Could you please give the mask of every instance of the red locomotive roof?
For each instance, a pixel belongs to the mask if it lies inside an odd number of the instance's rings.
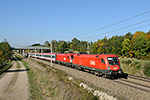
[[[117,57],[117,55],[113,54],[74,54],[74,56],[86,57],[95,58],[100,58],[113,57]]]

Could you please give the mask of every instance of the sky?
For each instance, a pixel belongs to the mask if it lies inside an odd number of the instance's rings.
[[[116,35],[121,36],[119,35],[124,35],[130,31],[132,35],[137,31],[149,32],[150,28],[150,10],[149,3],[150,5],[150,0],[0,0],[0,42],[6,39],[12,47],[18,47],[27,46],[31,45],[35,43],[39,43],[44,44],[45,41],[58,40],[71,41],[74,37],[80,40],[91,41],[95,42],[99,39],[103,39],[105,37],[110,38]],[[133,17],[140,14],[142,15],[135,17]],[[122,21],[126,19],[130,20]],[[132,17],[135,18],[128,19]]]

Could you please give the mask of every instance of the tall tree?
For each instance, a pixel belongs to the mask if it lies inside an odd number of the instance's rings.
[[[9,60],[12,55],[12,52],[11,47],[7,41],[6,40],[5,38],[3,43],[2,41],[0,44],[0,60],[1,58],[0,64],[2,61]]]
[[[122,50],[122,55],[125,56],[129,57],[127,56],[129,56],[131,52],[130,51],[130,40],[128,39],[124,39],[122,43],[122,48],[121,52]]]
[[[131,41],[133,44],[132,48],[133,46],[133,52],[135,55],[135,57],[140,58],[143,56],[145,56],[147,51],[149,48],[149,43],[147,38],[146,40],[146,33],[145,33],[141,31],[139,31],[135,32],[135,34],[133,36],[133,37]]]
[[[44,46],[49,47],[50,47],[50,42],[49,41],[45,41]]]
[[[2,66],[3,68],[3,62],[5,59],[2,51],[0,51],[0,68]]]

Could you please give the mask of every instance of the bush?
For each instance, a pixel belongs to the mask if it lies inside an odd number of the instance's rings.
[[[131,60],[129,60],[125,63],[129,65],[130,63],[131,65]]]
[[[134,66],[135,66],[140,62],[135,61],[137,62],[134,62],[132,65],[131,63],[131,67]]]
[[[148,77],[150,77],[150,62],[146,62],[144,65],[144,74]]]
[[[131,60],[123,60],[125,61],[121,61],[121,62],[129,65],[131,62]]]
[[[144,60],[149,60],[150,58],[150,53],[145,56],[142,56],[141,59]]]
[[[136,65],[136,68],[139,70],[141,68],[141,64],[137,64],[139,65]]]

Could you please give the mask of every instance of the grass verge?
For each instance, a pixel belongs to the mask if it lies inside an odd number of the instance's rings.
[[[33,99],[39,100],[44,99],[61,100],[94,100],[98,100],[98,97],[93,95],[91,92],[89,92],[81,87],[80,87],[76,81],[72,81],[67,78],[67,74],[59,70],[55,69],[48,69],[44,64],[36,63],[36,67],[30,65],[26,62],[23,61],[24,66],[28,69],[31,69],[27,71],[30,85],[30,91],[31,95],[30,98]],[[44,67],[43,69],[38,67],[40,64],[40,67]]]
[[[20,66],[20,62],[18,60],[17,62],[17,68],[22,68]]]
[[[15,56],[17,59],[17,60],[21,61],[23,59],[20,57],[15,55]]]
[[[128,58],[126,59],[122,58],[124,59],[121,59],[121,66],[124,72],[129,74],[141,76],[146,77],[144,76],[150,77],[150,73],[149,75],[150,71],[150,69],[149,71],[150,67],[149,64],[150,66],[150,61],[140,60]]]
[[[150,62],[146,62],[144,65],[144,74],[148,77],[150,77]]]

